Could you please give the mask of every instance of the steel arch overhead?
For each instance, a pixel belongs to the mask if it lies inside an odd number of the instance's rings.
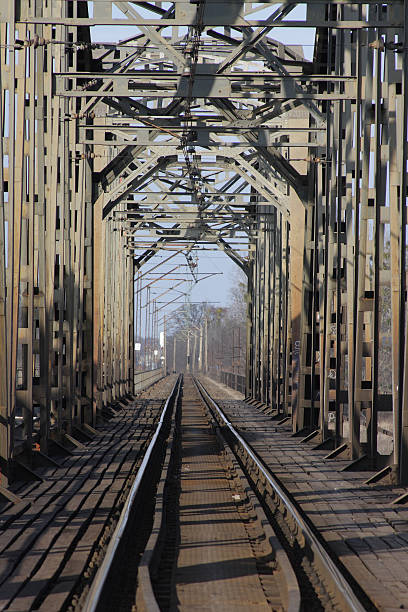
[[[292,416],[294,431],[312,432],[318,442],[358,462],[382,469],[405,484],[408,480],[408,369],[406,260],[407,222],[407,45],[408,8],[403,1],[354,0],[289,2],[267,1],[260,6],[245,1],[95,2],[91,15],[86,2],[4,0],[0,8],[0,152],[3,162],[0,174],[0,448],[2,483],[39,458],[31,449],[37,443],[45,455],[53,442],[62,443],[84,424],[95,425],[104,408],[133,390],[133,274],[160,249],[180,244],[189,252],[203,242],[219,244],[248,275],[247,393],[275,414]],[[314,58],[307,62],[300,46],[287,46],[273,39],[274,31],[287,27],[316,27]],[[393,414],[394,451],[390,457],[380,456],[377,447],[378,414],[391,407]],[[91,42],[94,25],[132,25],[135,34],[124,41]],[[304,4],[306,17],[291,20],[293,9]],[[360,418],[367,421],[367,441],[360,437]]]

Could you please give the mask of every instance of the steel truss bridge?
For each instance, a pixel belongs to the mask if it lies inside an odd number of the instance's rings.
[[[29,459],[34,447],[46,454],[50,440],[61,441],[78,422],[93,425],[102,408],[134,389],[134,274],[161,249],[190,251],[211,245],[223,250],[248,276],[247,395],[292,416],[294,432],[304,429],[358,462],[368,462],[405,484],[408,480],[407,202],[408,4],[400,0],[274,1],[206,0],[159,2],[59,0],[2,0],[0,7],[0,289],[0,427],[1,485],[7,485],[22,453]],[[306,60],[300,45],[286,45],[273,39],[280,27],[315,28],[313,60]],[[377,451],[378,412],[392,409],[394,449],[386,464]],[[105,42],[93,42],[93,27],[108,26]],[[384,359],[389,371],[386,393],[379,382]],[[114,27],[132,26],[133,35],[123,40]],[[360,438],[361,413],[367,418],[367,441]],[[345,415],[349,422],[347,436],[341,426]],[[328,428],[334,412],[336,428]]]

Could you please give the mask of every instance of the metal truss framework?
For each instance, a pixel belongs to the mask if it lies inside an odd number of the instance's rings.
[[[384,467],[377,451],[378,412],[392,405],[394,424],[394,451],[388,462],[401,483],[408,480],[408,370],[406,257],[407,192],[408,8],[402,0],[383,2],[357,0],[249,3],[243,0],[150,2],[62,0],[5,0],[0,7],[0,155],[3,161],[0,178],[0,450],[3,485],[19,461],[32,462],[35,442],[46,454],[51,440],[59,442],[81,423],[95,424],[104,407],[133,390],[134,274],[160,249],[189,251],[214,245],[224,250],[248,275],[247,393],[293,419],[294,430],[315,430],[323,444],[333,444],[352,459],[367,457],[371,465]],[[286,46],[273,39],[273,28],[316,28],[314,59],[306,61],[300,46]],[[134,35],[123,41],[115,39],[100,44],[92,41],[92,26],[133,25]],[[379,393],[379,362],[388,341],[393,379],[388,393]],[[365,413],[368,424],[368,442],[360,440],[360,414]],[[305,8],[305,18],[290,17],[300,4]],[[336,412],[336,431],[329,430],[329,416]],[[390,318],[383,317],[389,301]]]

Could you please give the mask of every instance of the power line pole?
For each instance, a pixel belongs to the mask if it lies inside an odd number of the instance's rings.
[[[164,315],[164,323],[163,342],[164,361],[163,366],[164,364],[164,370],[165,376],[167,373],[167,347],[166,328],[166,315]]]
[[[193,346],[192,365],[192,371],[196,370],[195,369],[196,363],[196,357],[197,339],[197,333],[198,332],[194,331],[194,342]]]
[[[186,369],[188,373],[190,370],[190,330],[188,330],[187,335],[187,360]]]
[[[203,369],[203,326],[201,323],[200,328],[199,348],[199,366],[198,368],[201,373]]]
[[[204,371],[206,375],[208,371],[208,320],[206,316],[205,319],[205,345],[204,364]]]

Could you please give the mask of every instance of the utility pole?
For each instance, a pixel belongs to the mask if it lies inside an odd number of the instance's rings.
[[[205,319],[205,347],[204,366],[204,371],[206,375],[208,371],[208,320],[206,316]]]
[[[166,329],[166,315],[164,315],[164,323],[163,342],[164,362],[163,361],[164,368],[164,372],[166,376],[167,374],[167,348]]]
[[[158,323],[157,304],[155,299],[153,303],[154,313],[154,337],[155,347],[158,347],[154,350],[156,351],[155,368],[159,366],[160,355],[159,336]]]
[[[197,333],[198,332],[194,331],[194,342],[193,346],[192,365],[192,371],[196,370],[195,369],[196,361],[196,355],[197,337]]]
[[[236,368],[236,364],[235,343],[235,326],[232,331],[232,371],[233,375],[232,377],[234,388],[237,389],[237,383]]]
[[[201,323],[200,328],[200,333],[199,352],[199,366],[198,368],[201,373],[203,369],[203,327]]]
[[[176,335],[174,335],[173,338],[173,373],[177,372],[176,371]]]
[[[145,314],[144,337],[144,368],[145,370],[149,369],[148,362],[148,348],[149,326],[149,306],[147,305],[149,301],[149,294],[150,290],[148,288],[146,291],[146,307]]]
[[[186,369],[188,373],[190,370],[190,330],[188,330],[187,335],[187,360]]]

